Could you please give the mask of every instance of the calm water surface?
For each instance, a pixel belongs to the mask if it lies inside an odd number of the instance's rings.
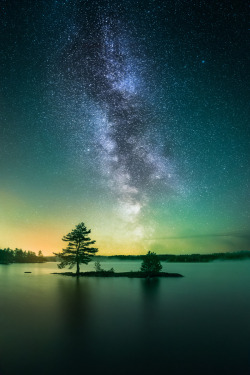
[[[70,374],[76,372],[80,374],[99,374],[103,373],[128,374],[164,373],[175,374],[221,374],[250,375],[250,260],[237,262],[219,262],[200,264],[163,263],[165,271],[182,273],[185,278],[144,280],[123,278],[74,278],[49,274],[58,271],[55,263],[38,264],[0,265],[0,375]],[[139,270],[140,262],[134,261],[115,261],[101,263],[104,270],[114,267],[115,271]],[[91,270],[94,266],[90,264],[80,270]],[[33,271],[26,275],[24,271]]]

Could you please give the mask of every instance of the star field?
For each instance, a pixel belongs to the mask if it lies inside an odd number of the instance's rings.
[[[102,254],[139,253],[149,249],[161,253],[233,251],[250,249],[249,212],[250,207],[249,192],[250,179],[249,156],[249,94],[247,82],[249,75],[248,55],[247,6],[229,1],[216,1],[212,4],[204,1],[82,1],[78,0],[59,1],[1,2],[1,55],[0,130],[1,181],[0,189],[2,246],[18,247],[50,253],[58,249],[62,235],[79,221],[84,221],[91,230]]]

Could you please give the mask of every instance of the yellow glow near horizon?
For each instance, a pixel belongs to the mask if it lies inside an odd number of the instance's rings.
[[[46,257],[60,251],[66,245],[61,238],[68,233],[79,223],[83,221],[88,229],[91,229],[91,239],[96,241],[95,245],[99,250],[98,255],[130,255],[145,254],[149,249],[159,254],[207,253],[233,251],[247,249],[247,239],[243,236],[216,234],[203,235],[207,230],[198,223],[193,224],[194,229],[188,227],[189,221],[176,220],[176,228],[167,224],[173,216],[169,213],[167,218],[161,218],[156,227],[150,217],[146,222],[135,220],[133,214],[131,222],[121,216],[121,212],[109,212],[106,206],[100,208],[99,204],[79,201],[67,208],[63,199],[47,204],[41,201],[36,202],[33,197],[28,197],[21,192],[17,193],[1,189],[0,194],[0,205],[1,209],[0,222],[1,233],[0,248],[19,248],[36,252],[41,250]],[[185,234],[178,238],[178,231]]]

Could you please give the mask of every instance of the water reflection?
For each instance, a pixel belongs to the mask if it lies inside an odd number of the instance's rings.
[[[148,320],[150,318],[154,317],[155,314],[158,308],[159,287],[160,287],[161,280],[158,278],[151,278],[149,279],[141,279],[142,296],[143,312],[143,321],[144,319]]]
[[[60,279],[58,286],[58,291],[60,294],[61,316],[61,327],[62,339],[61,346],[62,353],[67,353],[65,361],[60,369],[61,373],[71,372],[74,369],[79,369],[84,365],[85,371],[89,366],[89,361],[93,360],[92,350],[91,325],[92,327],[91,300],[91,290],[89,280],[77,277],[72,279],[64,278]],[[85,365],[83,361],[84,357],[89,358]]]
[[[181,374],[248,374],[250,366],[249,359],[249,320],[250,304],[249,300],[250,264],[230,263],[226,264],[194,265],[182,265],[184,274],[189,276],[182,279],[152,279],[148,280],[123,278],[119,279],[73,278],[50,274],[51,268],[49,264],[47,274],[36,272],[40,267],[44,269],[46,265],[30,266],[31,275],[23,274],[28,265],[14,265],[0,268],[1,281],[0,286],[0,353],[1,375],[42,375],[69,374],[75,371],[80,374],[123,373],[137,375],[143,373],[157,374],[166,371],[172,375]]]
[[[156,299],[158,293],[161,280],[158,278],[148,278],[146,279],[141,279],[141,283],[142,289],[146,298],[147,299],[149,300]]]
[[[83,329],[87,328],[88,324],[90,308],[90,290],[88,280],[84,279],[74,278],[69,282],[69,280],[64,278],[59,281],[58,285],[58,289],[60,293],[64,326],[68,331],[74,338],[78,337]]]

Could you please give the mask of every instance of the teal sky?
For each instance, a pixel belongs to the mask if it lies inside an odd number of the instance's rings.
[[[81,221],[90,229],[101,254],[140,254],[150,250],[160,253],[203,253],[250,250],[250,201],[249,92],[248,88],[249,68],[247,57],[248,40],[246,14],[246,5],[227,1],[214,2],[200,1],[181,2],[143,1],[70,1],[14,1],[2,4],[0,19],[2,32],[0,42],[3,53],[0,62],[0,247],[20,247],[49,254],[62,248],[61,238]]]

